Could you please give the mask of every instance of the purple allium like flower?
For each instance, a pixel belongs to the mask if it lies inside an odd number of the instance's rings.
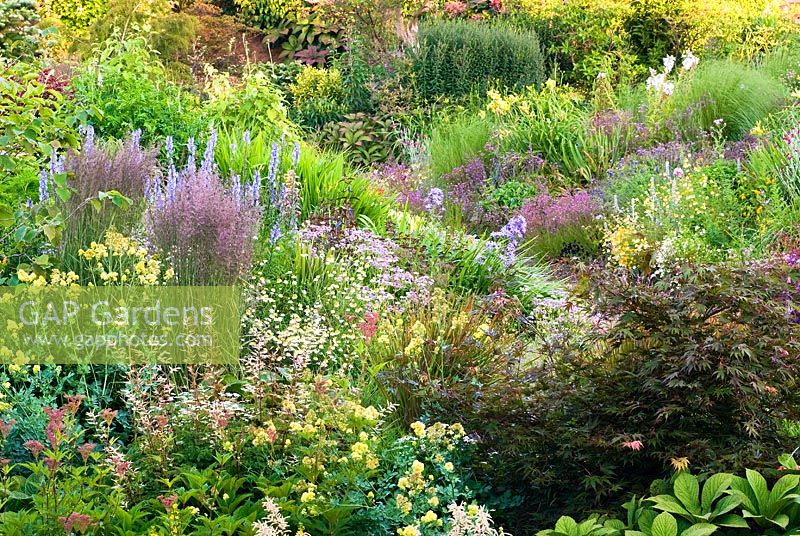
[[[441,189],[437,188],[432,188],[429,192],[425,200],[424,207],[426,211],[431,212],[439,212],[442,210],[444,201],[444,193]]]
[[[249,146],[251,141],[251,137],[250,132],[249,130],[245,130],[243,134],[242,140],[245,146]]]
[[[505,251],[501,255],[506,265],[509,266],[515,262],[516,258],[516,251],[519,241],[524,235],[527,228],[527,224],[525,218],[518,214],[511,218],[505,226],[498,231],[494,232],[490,235],[492,239],[506,239],[506,245]],[[496,250],[500,245],[496,242],[488,242],[486,249],[487,254]]]

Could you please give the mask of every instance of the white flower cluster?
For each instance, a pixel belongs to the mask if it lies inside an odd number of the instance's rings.
[[[657,72],[654,68],[650,68],[650,75],[646,83],[646,87],[650,90],[659,95],[669,96],[673,94],[675,86],[674,82],[672,82],[667,78],[674,68],[676,63],[676,56],[669,55],[663,58],[663,72]],[[699,59],[690,51],[685,51],[682,57],[682,68],[686,73],[692,70],[699,64]]]

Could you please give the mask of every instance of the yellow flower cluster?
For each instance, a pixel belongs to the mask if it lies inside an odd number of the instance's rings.
[[[489,101],[486,108],[491,112],[497,115],[504,115],[509,112],[510,112],[513,106],[520,98],[515,95],[510,95],[506,97],[502,96],[497,90],[489,90],[487,94]]]
[[[638,218],[634,215],[626,215],[617,222],[615,227],[606,235],[606,239],[612,258],[621,266],[629,268],[633,268],[639,266],[646,255],[653,250],[653,246],[643,234],[638,229]]]
[[[48,282],[48,276],[29,271],[22,269],[17,269],[17,278],[22,283],[29,283],[34,287],[43,287],[47,286],[54,287],[70,287],[78,285],[79,276],[72,271],[64,272],[55,268],[50,271]]]
[[[174,271],[170,266],[163,270],[161,262],[154,256],[149,254],[146,248],[110,228],[105,234],[103,242],[99,243],[92,241],[88,249],[80,249],[78,253],[79,257],[87,261],[93,262],[93,270],[99,278],[99,284],[105,285],[116,284],[136,283],[146,286],[152,286],[166,283],[175,277]]]

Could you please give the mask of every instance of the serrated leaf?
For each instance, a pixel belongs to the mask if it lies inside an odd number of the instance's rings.
[[[669,512],[663,512],[654,518],[651,530],[651,536],[677,536],[678,529],[676,520]]]

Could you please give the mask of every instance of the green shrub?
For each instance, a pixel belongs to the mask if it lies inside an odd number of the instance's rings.
[[[749,131],[756,123],[781,107],[788,93],[787,89],[782,83],[765,73],[741,63],[724,60],[713,60],[700,63],[698,68],[687,84],[681,87],[673,97],[676,121],[684,123],[684,129],[700,128],[708,132],[714,125],[714,121],[721,119],[725,122],[724,131],[727,137],[731,139],[739,138]]]
[[[337,69],[329,69],[306,66],[298,75],[293,83],[288,88],[301,123],[312,127],[339,118],[345,111],[345,86],[342,79],[342,73]]]
[[[264,132],[268,137],[275,139],[295,131],[296,127],[289,119],[282,95],[266,74],[257,71],[244,74],[244,80],[240,83],[234,83],[229,75],[222,74],[214,77],[207,88],[210,97],[204,106],[204,117],[222,129],[239,129]]]
[[[39,17],[36,11],[36,2],[32,0],[1,0],[0,5],[0,57],[20,58],[30,54],[36,50],[40,33],[36,25],[39,21]]]
[[[340,121],[328,123],[316,133],[319,143],[325,147],[345,152],[349,160],[353,165],[367,168],[376,163],[385,162],[395,154],[399,130],[398,125],[391,116],[386,118],[359,113],[345,115]]]
[[[645,75],[648,67],[659,68],[663,56],[687,50],[706,56],[721,56],[732,54],[749,60],[785,42],[791,33],[791,23],[777,8],[778,4],[766,0],[584,0],[520,0],[521,12],[527,16],[523,23],[538,32],[547,52],[567,81],[590,87],[599,72],[604,72],[618,80],[628,81]]]
[[[40,2],[39,9],[46,17],[54,17],[61,21],[68,29],[80,33],[88,29],[94,21],[105,13],[108,5],[107,0],[44,0]]]
[[[522,0],[523,8],[531,17],[530,25],[538,33],[547,53],[567,81],[589,86],[601,71],[625,80],[635,77],[644,72],[629,44],[629,36],[625,26],[634,11],[627,0],[581,0],[566,2],[549,1],[543,2]]]
[[[304,6],[303,0],[232,0],[238,10],[239,15],[249,24],[258,27],[265,28],[269,28],[277,26],[283,21],[296,19],[299,15],[301,10]]]
[[[143,143],[148,144],[172,134],[180,145],[203,128],[195,98],[167,78],[167,71],[158,59],[157,54],[142,37],[121,41],[117,38],[109,38],[97,52],[97,58],[84,64],[72,82],[77,107],[96,109],[100,115],[93,122],[99,136],[121,139],[133,130],[141,129]]]
[[[174,12],[170,0],[155,0],[148,2],[131,2],[127,0],[114,0],[109,2],[106,12],[95,20],[89,30],[88,42],[93,43],[104,42],[121,30],[126,32],[124,38],[141,37],[145,38],[159,54],[164,62],[172,62],[185,57],[195,36],[197,19],[185,13]]]
[[[413,70],[417,87],[421,95],[428,100],[439,96],[462,97],[474,92],[483,93],[494,85],[517,89],[542,83],[544,66],[538,38],[534,32],[521,30],[502,24],[484,24],[462,21],[434,21],[421,24],[418,36],[418,46],[413,59]]]
[[[0,65],[0,207],[7,200],[10,206],[30,195],[33,199],[38,168],[49,158],[52,150],[78,146],[77,125],[88,118],[87,110],[72,114],[70,103],[64,94],[55,87],[49,87],[40,81],[40,73],[36,65],[20,62],[10,66]]]

